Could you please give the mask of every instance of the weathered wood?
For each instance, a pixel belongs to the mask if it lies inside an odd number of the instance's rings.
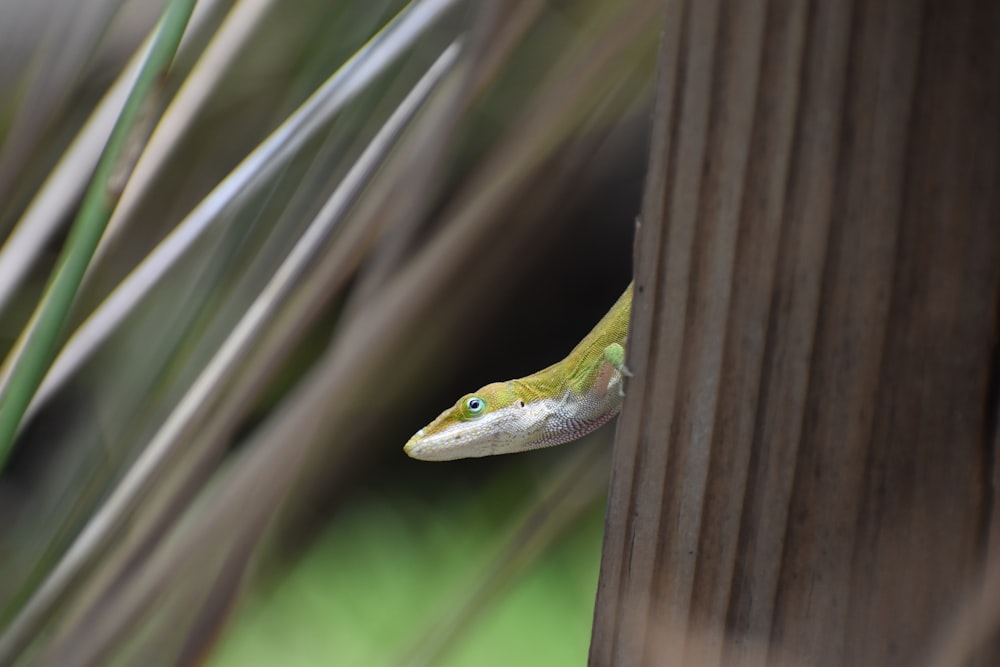
[[[660,85],[644,211],[637,244],[637,277],[629,362],[635,370],[618,430],[590,664],[761,664],[787,660],[810,665],[918,665],[979,584],[999,524],[993,506],[996,462],[998,306],[1000,302],[1000,39],[1000,3],[983,0],[842,2],[837,0],[667,0],[660,58]]]

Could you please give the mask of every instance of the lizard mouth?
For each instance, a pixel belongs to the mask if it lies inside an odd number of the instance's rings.
[[[427,437],[423,428],[408,440],[403,449],[404,453],[410,457],[419,460],[432,461],[449,460],[463,457],[459,454],[455,454],[453,448],[447,446],[448,438],[442,438],[442,434],[435,434]]]
[[[404,453],[405,453],[412,458],[418,459],[422,458],[421,455],[422,444],[420,440],[423,436],[423,428],[407,441],[403,449]]]

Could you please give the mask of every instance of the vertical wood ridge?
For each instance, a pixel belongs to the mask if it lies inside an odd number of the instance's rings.
[[[1000,85],[1000,11],[983,0],[933,2],[801,0],[688,2],[669,0],[651,166],[637,248],[637,286],[628,359],[635,370],[619,426],[590,664],[762,665],[775,663],[912,665],[924,658],[934,633],[961,610],[998,542],[992,495],[998,463],[988,415],[994,410],[1000,267]]]
[[[651,157],[649,171],[658,175],[653,179],[647,179],[643,214],[637,224],[635,265],[655,279],[639,278],[635,284],[632,320],[649,321],[658,316],[656,301],[649,298],[655,291],[666,262],[662,255],[666,246],[659,238],[668,231],[661,225],[647,227],[643,233],[642,219],[663,219],[666,202],[662,186],[648,187],[652,183],[672,182],[674,174],[668,155],[676,147],[680,123],[679,119],[686,59],[686,34],[681,28],[688,20],[690,1],[666,3],[663,14],[662,46],[658,60],[658,107],[664,110],[662,122],[654,124],[652,141],[664,149]],[[594,629],[588,663],[597,665],[614,664],[615,656],[629,649],[633,637],[642,632],[636,627],[642,618],[626,617],[627,612],[635,607],[635,603],[627,599],[628,589],[625,583],[632,578],[631,563],[637,537],[634,523],[636,500],[635,494],[609,495],[607,511],[622,517],[621,521],[607,527],[604,536],[605,551],[611,545],[622,545],[622,549],[612,548],[610,556],[602,561],[603,575],[598,584]],[[612,467],[611,484],[631,489],[638,487],[638,476],[645,463],[644,451],[639,445],[637,428],[623,441],[629,444],[618,450],[618,463]],[[650,335],[651,329],[647,326],[631,330],[628,342],[628,359],[638,368],[647,366],[651,354],[656,354],[655,341]],[[625,410],[642,412],[648,396],[645,384],[628,382],[633,401]],[[619,420],[618,429],[630,422]]]

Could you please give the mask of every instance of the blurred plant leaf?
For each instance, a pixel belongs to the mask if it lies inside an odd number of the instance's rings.
[[[136,267],[67,340],[34,405],[11,466],[0,480],[0,547],[9,576],[0,588],[9,623],[0,636],[0,659],[60,664],[190,663],[211,649],[251,574],[294,544],[315,504],[328,494],[349,493],[351,478],[389,447],[389,461],[400,460],[401,428],[461,364],[457,341],[482,328],[482,314],[524,285],[521,267],[544,263],[554,247],[571,246],[566,215],[581,199],[580,182],[631,114],[641,114],[648,96],[658,6],[652,0],[555,6],[534,0],[509,3],[413,2],[372,34],[359,32],[343,8],[302,0],[301,8],[331,21],[325,39],[342,39],[360,50],[346,61],[294,36],[269,65],[279,69],[311,58],[333,75],[316,93],[263,143],[249,131],[228,152],[246,160],[208,188],[191,173],[199,135],[221,109],[205,92],[231,90],[248,60],[236,55],[282,27],[281,17],[302,17],[249,1],[236,3],[184,80],[144,153],[116,234],[91,272],[94,295],[121,265]],[[411,634],[385,654],[425,663],[449,654],[473,617],[482,612],[600,496],[602,463],[592,463],[547,481],[542,500],[510,504],[496,520],[494,555],[426,623],[437,630],[416,647]],[[405,131],[392,128],[419,79],[437,66],[444,74]],[[150,252],[137,222],[149,216],[183,220]],[[173,199],[203,202],[176,218]],[[366,151],[379,137],[390,140],[373,163]],[[278,87],[294,100],[298,81],[286,76]],[[339,221],[320,231],[308,221]],[[620,217],[627,230],[635,207]]]
[[[23,345],[16,346],[5,363],[10,373],[0,381],[0,473],[4,467],[22,419],[51,362],[56,345],[81,282],[123,186],[134,165],[130,143],[140,141],[149,120],[143,117],[155,103],[157,79],[164,76],[171,63],[194,8],[195,0],[170,0],[151,43],[148,53],[107,142],[59,260],[40,303],[22,337]]]

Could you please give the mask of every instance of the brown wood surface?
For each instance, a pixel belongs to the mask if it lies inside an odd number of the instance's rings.
[[[995,502],[1000,248],[1000,2],[981,0],[812,0],[666,0],[649,178],[637,245],[637,273],[629,363],[634,370],[618,431],[591,651],[592,665],[680,664],[924,665],[979,587],[999,537]],[[979,664],[1000,664],[1000,654],[979,649]]]

